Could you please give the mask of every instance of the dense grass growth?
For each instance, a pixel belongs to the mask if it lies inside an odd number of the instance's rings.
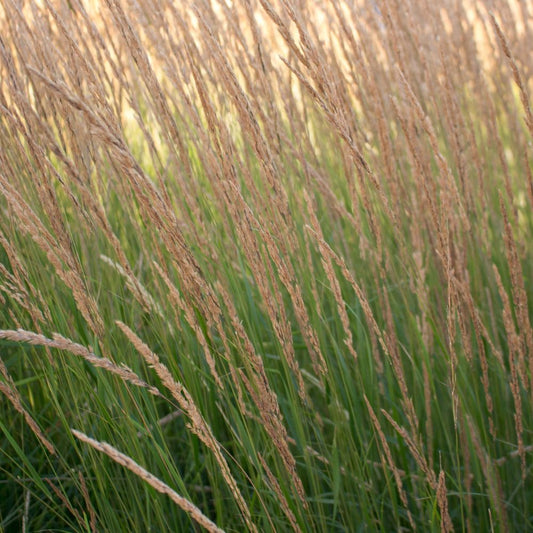
[[[525,1],[276,0],[102,0],[0,0],[0,530],[13,531],[312,531],[533,531],[533,210],[533,119],[529,94],[533,88],[533,5]]]

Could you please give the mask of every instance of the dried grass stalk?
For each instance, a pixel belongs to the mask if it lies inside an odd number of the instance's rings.
[[[5,339],[17,342],[21,342],[63,350],[83,358],[97,368],[101,368],[119,377],[123,380],[132,384],[143,388],[147,388],[150,393],[156,396],[162,396],[160,392],[157,388],[151,386],[130,369],[123,365],[118,365],[104,357],[100,357],[96,355],[84,346],[76,343],[56,333],[53,339],[50,339],[41,334],[36,333],[20,329],[16,330],[0,330],[0,339]]]
[[[80,440],[90,445],[97,450],[103,452],[114,461],[123,466],[145,481],[157,491],[168,496],[196,522],[210,532],[223,533],[225,532],[202,513],[198,507],[185,498],[181,496],[165,483],[143,468],[131,458],[120,452],[115,448],[107,443],[98,441],[91,438],[79,431],[72,429],[73,435]]]
[[[117,324],[128,339],[151,367],[155,370],[160,379],[184,412],[188,416],[190,423],[190,428],[212,452],[220,468],[221,472],[233,495],[247,525],[253,532],[258,531],[252,521],[250,511],[243,497],[223,455],[221,446],[214,436],[210,427],[207,423],[187,389],[175,379],[168,368],[161,362],[159,357],[124,323],[117,320]]]
[[[445,474],[442,469],[439,474],[437,488],[437,502],[440,510],[441,518],[441,533],[449,533],[454,531],[453,525],[451,519],[449,512],[446,487],[445,480]]]

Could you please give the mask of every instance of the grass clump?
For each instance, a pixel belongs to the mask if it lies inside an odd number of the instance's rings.
[[[532,12],[525,1],[453,2],[238,0],[136,2],[132,0],[0,2],[0,440],[0,529],[83,531],[406,531],[533,531],[532,435],[533,421],[533,215],[531,76]]]

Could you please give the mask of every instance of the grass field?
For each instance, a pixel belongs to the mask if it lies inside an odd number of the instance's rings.
[[[172,531],[283,532],[402,531],[533,532],[533,119],[530,96],[533,89],[533,4],[526,0],[180,0],[0,0],[0,531],[159,532]]]

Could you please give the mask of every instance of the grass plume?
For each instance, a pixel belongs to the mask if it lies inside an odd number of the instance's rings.
[[[533,12],[530,3],[517,0],[423,2],[391,0],[155,0],[0,0],[0,395],[0,529],[99,531],[173,530],[248,531],[371,531],[531,531],[533,398],[533,189],[532,168]]]

